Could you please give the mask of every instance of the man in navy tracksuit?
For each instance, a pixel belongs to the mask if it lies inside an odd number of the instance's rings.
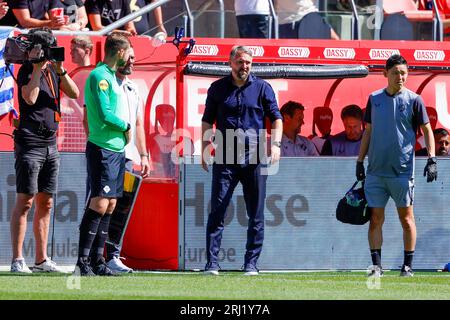
[[[208,135],[212,135],[212,126],[216,122],[216,129],[214,133],[214,143],[217,144],[213,168],[211,203],[211,211],[208,217],[206,236],[207,263],[205,267],[205,273],[214,275],[218,275],[219,268],[218,257],[224,225],[225,213],[236,185],[241,182],[249,220],[248,223],[246,252],[244,259],[244,270],[246,275],[258,275],[258,270],[256,265],[262,249],[264,234],[264,206],[266,187],[266,175],[263,168],[263,159],[260,148],[264,148],[266,141],[265,133],[260,131],[265,129],[265,116],[269,119],[272,125],[271,140],[271,163],[279,161],[282,130],[282,119],[273,90],[267,82],[250,74],[252,59],[252,52],[244,46],[237,46],[232,49],[229,62],[232,70],[230,75],[214,82],[208,91],[202,123],[202,145],[202,155],[204,155],[209,142]],[[202,167],[208,172],[206,160],[202,156]]]

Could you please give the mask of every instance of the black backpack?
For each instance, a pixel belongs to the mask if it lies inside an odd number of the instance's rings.
[[[368,207],[364,192],[364,182],[362,182],[362,187],[355,190],[355,188],[359,181],[356,181],[350,189],[345,195],[338,203],[336,210],[336,217],[340,222],[356,225],[362,225],[366,223],[370,220],[370,209]]]

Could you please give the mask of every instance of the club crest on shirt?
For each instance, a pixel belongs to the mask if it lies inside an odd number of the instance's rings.
[[[109,85],[107,81],[105,80],[101,80],[99,83],[99,88],[104,91],[108,89]]]

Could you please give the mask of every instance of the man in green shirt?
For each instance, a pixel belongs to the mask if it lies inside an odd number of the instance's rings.
[[[102,275],[114,275],[106,265],[103,255],[103,251],[108,232],[110,217],[116,205],[116,199],[122,196],[125,165],[124,147],[131,139],[130,123],[124,122],[126,107],[118,103],[120,93],[115,74],[117,68],[125,65],[129,55],[130,43],[127,37],[118,33],[113,33],[107,37],[105,44],[105,57],[90,74],[85,84],[85,97],[89,134],[86,148],[87,168],[91,193],[88,205],[85,210],[80,226],[80,234],[78,258],[76,269],[81,276]],[[90,251],[96,257],[95,261],[90,261],[89,257]]]

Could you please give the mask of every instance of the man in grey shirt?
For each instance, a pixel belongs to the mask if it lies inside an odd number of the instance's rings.
[[[348,105],[342,109],[341,117],[345,130],[327,139],[322,149],[321,155],[338,156],[358,156],[363,130],[363,111],[358,105]]]
[[[427,151],[429,157],[423,174],[427,177],[427,182],[431,182],[437,179],[437,171],[435,153],[434,139],[424,103],[421,97],[405,87],[408,74],[408,68],[406,60],[401,55],[392,55],[386,62],[384,73],[389,85],[385,88],[374,92],[369,96],[365,116],[366,127],[362,140],[356,167],[356,176],[358,180],[365,180],[364,190],[371,212],[371,217],[368,235],[373,267],[370,276],[382,276],[381,260],[382,230],[386,205],[390,196],[395,202],[403,230],[404,248],[404,262],[399,276],[412,276],[413,272],[411,267],[416,243],[416,229],[413,211],[414,185],[414,150],[417,129],[419,125],[424,134]],[[368,166],[366,179],[363,160],[368,153]]]
[[[280,111],[283,117],[283,133],[281,141],[281,156],[284,157],[317,156],[319,155],[315,146],[309,139],[303,136],[299,135],[301,128],[304,123],[304,105],[294,101],[289,101],[283,105]]]

